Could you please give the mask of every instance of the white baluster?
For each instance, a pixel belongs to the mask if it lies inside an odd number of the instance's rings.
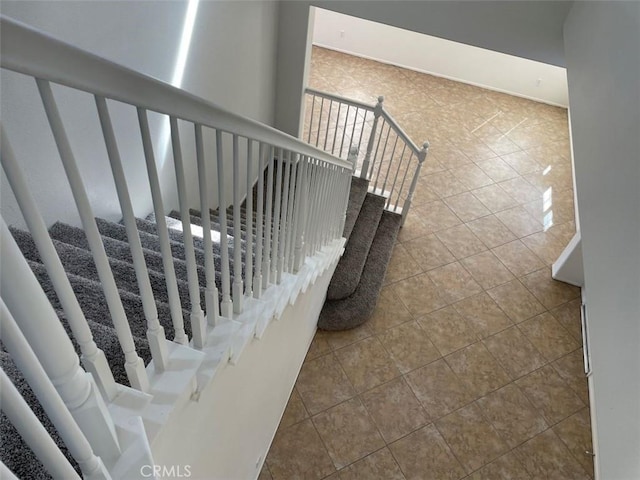
[[[271,249],[272,254],[271,269],[271,283],[278,283],[278,259],[280,231],[280,215],[282,191],[282,181],[284,165],[284,155],[283,150],[279,148],[277,151],[278,165],[276,177],[275,194],[275,204],[273,218],[272,246]]]
[[[193,344],[196,349],[202,349],[205,343],[206,331],[204,316],[200,302],[200,292],[191,227],[187,191],[177,119],[171,116],[170,121],[171,139],[177,187],[181,221],[182,225],[188,281],[189,295],[191,306],[190,320],[192,331],[192,338]]]
[[[125,355],[125,369],[132,387],[147,392],[149,388],[149,380],[142,360],[137,354],[129,325],[108,260],[94,217],[87,194],[54,99],[49,82],[36,78],[37,85],[43,101],[43,105],[64,167],[89,245],[94,258],[98,275],[104,291],[108,307],[120,344]]]
[[[351,105],[347,105],[347,110],[345,120],[345,125],[343,130],[342,137],[340,145],[340,149],[338,153],[338,157],[342,159],[342,153],[347,130],[348,126],[349,115],[351,107]],[[354,127],[355,125],[355,120],[354,122]]]
[[[159,239],[169,303],[173,327],[175,333],[174,342],[185,345],[189,342],[184,329],[184,322],[175,271],[174,262],[169,239],[162,196],[149,127],[146,109],[138,108],[137,110],[143,146],[155,217],[157,232]]]
[[[286,242],[286,238],[289,226],[287,222],[289,188],[291,168],[291,152],[287,151],[285,161],[285,155],[283,155],[283,162],[285,162],[285,174],[284,181],[282,185],[282,200],[279,241],[277,276],[277,283],[281,282],[284,269],[284,261]]]
[[[314,112],[316,100],[316,96],[315,93],[312,97],[312,101],[311,112],[309,122],[309,128],[307,140],[307,143],[311,143],[311,135],[313,126]]]
[[[397,191],[397,196],[398,200],[395,202],[397,203],[399,202],[400,190],[396,190],[396,187],[399,174],[400,171],[404,162],[404,158],[407,148],[407,144],[405,143],[401,154],[399,162],[397,164],[396,172],[394,178],[390,191],[392,192],[389,196],[386,203],[385,208],[388,209],[390,205],[392,200],[393,192]]]
[[[241,240],[242,236],[241,213],[241,186],[239,168],[239,155],[238,136],[234,134],[233,137],[233,223],[234,247],[234,276],[232,296],[234,313],[238,314],[242,312],[243,308],[243,301],[244,289],[242,275],[242,271]]]
[[[111,417],[95,384],[92,376],[82,370],[72,344],[47,298],[10,233],[4,221],[0,221],[0,257],[2,261],[0,272],[0,289],[3,301],[18,323],[19,327],[31,348],[68,409],[98,455],[104,459],[116,459],[120,453],[120,448]],[[18,350],[13,352],[15,345],[11,342],[5,342],[5,346],[12,357],[19,358],[22,352]],[[25,301],[25,293],[28,293],[28,301]]]
[[[246,242],[245,265],[245,288],[247,296],[253,296],[253,241],[254,237],[253,230],[253,186],[254,182],[253,171],[253,141],[247,138],[247,167],[246,200],[245,204],[246,216]]]
[[[90,444],[64,403],[18,326],[4,302],[0,298],[0,323],[2,331],[2,339],[13,360],[34,393],[74,458],[77,462],[85,478],[106,479],[110,477],[101,459],[95,455]],[[2,408],[5,409],[4,396],[7,388],[11,397],[18,393],[2,371]]]
[[[147,324],[147,336],[155,370],[161,372],[165,370],[168,364],[168,349],[164,329],[159,321],[157,309],[139,236],[130,196],[106,101],[103,97],[96,96],[95,99],[108,155],[129,243],[139,291],[143,306],[143,310]]]
[[[296,213],[295,211],[296,222],[294,256],[294,272],[297,272],[301,267],[304,260],[304,250],[306,214],[306,207],[308,191],[307,178],[307,173],[308,157],[302,156],[300,160],[300,166],[298,170],[298,175],[296,203]]]
[[[257,223],[256,236],[255,275],[253,285],[254,298],[260,298],[262,291],[262,275],[263,241],[263,231],[264,189],[265,150],[265,144],[260,143],[259,152],[259,162],[257,186],[257,214],[256,223]]]
[[[0,368],[0,400],[2,404],[2,410],[45,468],[54,478],[67,479],[80,479],[80,477],[52,439],[5,373]],[[6,478],[3,471],[2,479]]]
[[[346,221],[346,213],[348,206],[349,197],[351,184],[351,175],[344,175],[342,179],[341,192],[341,199],[340,208],[344,213],[342,216],[338,233],[338,237],[342,237],[344,232],[344,228]]]
[[[300,177],[302,158],[300,155],[296,154],[296,160],[292,166],[290,194],[288,222],[289,225],[287,239],[287,244],[285,250],[285,259],[286,269],[289,273],[293,271],[293,264],[295,244],[295,236],[297,228],[297,218],[296,214],[298,209]]]
[[[0,145],[2,152],[0,159],[2,165],[33,239],[68,320],[72,332],[81,349],[81,359],[85,369],[92,374],[101,393],[108,400],[113,400],[117,393],[117,388],[114,378],[103,351],[97,348],[87,322],[67,277],[63,266],[48,233],[46,225],[26,182],[2,125],[0,125]]]
[[[216,129],[216,155],[217,167],[218,189],[218,213],[220,228],[220,236],[221,242],[220,246],[221,254],[221,270],[222,290],[221,315],[228,318],[233,317],[233,306],[231,298],[230,275],[228,241],[227,219],[226,212],[226,200],[225,189],[226,181],[224,177],[224,163],[222,137],[222,132]]]
[[[200,205],[205,255],[205,275],[206,279],[205,296],[205,304],[207,321],[210,326],[214,326],[218,324],[219,320],[219,305],[218,290],[215,281],[215,267],[213,253],[213,245],[211,234],[210,205],[208,195],[208,175],[204,153],[202,125],[194,124],[195,135],[200,201]]]
[[[321,125],[322,117],[324,110],[324,97],[321,97],[320,110],[320,112],[318,122],[318,127],[315,146],[318,147],[320,142],[320,137]]]
[[[399,137],[397,134],[396,137],[391,154],[389,158],[389,162],[387,168],[387,172],[386,172],[383,184],[381,188],[382,192],[384,193],[386,188],[392,164],[394,160],[396,150]],[[390,193],[388,198],[390,199],[391,197],[391,193]]]
[[[329,136],[329,131],[331,124],[331,113],[333,106],[333,100],[330,100],[329,106],[329,110],[327,116],[327,124],[325,132],[323,148],[324,151],[327,151],[327,143]]]
[[[379,96],[377,105],[375,106],[374,113],[374,119],[372,127],[368,141],[367,148],[361,172],[360,177],[369,179],[370,177],[368,174],[371,160],[371,156],[373,148],[377,127],[378,121],[382,113],[382,105],[384,100],[384,96]]]
[[[378,168],[376,175],[374,187],[374,191],[377,190],[380,174],[383,168],[383,163],[387,148],[389,138],[391,131],[391,125],[387,123],[387,132],[382,152],[382,154],[378,157],[378,149],[376,149],[376,154],[375,158],[379,159]],[[379,139],[378,146],[379,148],[380,140],[382,137],[382,133],[384,130],[384,124],[381,130],[381,135]]]
[[[413,179],[407,196],[405,202],[403,206],[402,215],[402,225],[404,222],[409,211],[411,204],[415,191],[419,177],[421,168],[426,158],[429,146],[429,143],[425,141],[423,144],[423,147],[418,156],[418,164],[414,173]]]
[[[0,477],[4,480],[19,480],[8,468],[5,464],[0,461]],[[36,436],[39,432],[33,432]]]
[[[264,229],[263,267],[263,287],[266,289],[271,282],[271,254],[272,232],[273,192],[274,170],[274,148],[270,147],[268,151],[267,191],[266,204],[266,217]]]
[[[338,109],[335,128],[332,143],[331,150],[331,154],[334,155],[336,139],[339,126],[340,126],[340,114],[342,107],[342,103],[338,103]],[[346,129],[346,124],[345,127]],[[340,151],[339,154],[341,153]]]
[[[411,164],[411,162],[415,155],[416,159],[417,158],[416,154],[412,151],[408,161],[407,167],[404,172],[403,178],[399,190],[398,188],[397,200],[393,211],[396,212],[400,202],[400,197],[402,192],[409,172],[409,168]]]

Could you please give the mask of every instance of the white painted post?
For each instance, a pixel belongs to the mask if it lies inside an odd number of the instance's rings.
[[[410,208],[411,204],[415,191],[419,177],[421,168],[426,158],[429,146],[429,142],[425,141],[423,144],[423,147],[418,156],[418,164],[414,173],[413,179],[407,196],[404,203],[402,213],[402,221],[401,225],[403,225]]]
[[[161,372],[167,368],[169,359],[167,344],[164,329],[159,321],[157,309],[141,244],[124,171],[110,117],[106,101],[103,97],[95,96],[95,98],[108,156],[125,226],[132,257],[135,273],[147,326],[147,336],[155,370]]]
[[[264,217],[263,219],[264,201],[264,180],[265,158],[265,144],[260,143],[259,150],[259,157],[257,201],[257,213],[256,224],[257,222],[256,238],[255,275],[253,285],[253,293],[255,298],[260,298],[262,293],[262,273],[263,251],[263,236],[264,232],[263,227]]]
[[[294,264],[293,269],[295,273],[301,268],[304,258],[304,245],[306,214],[306,207],[308,191],[307,178],[307,173],[308,157],[302,156],[300,160],[300,166],[298,170],[297,194],[296,199],[296,210],[295,214],[296,220],[295,243],[294,252]]]
[[[275,205],[273,217],[272,247],[271,250],[272,254],[271,271],[271,283],[278,283],[278,259],[280,231],[280,215],[282,191],[282,181],[284,165],[284,154],[282,148],[277,148],[278,165],[276,177],[275,196]]]
[[[272,227],[273,195],[274,167],[274,147],[270,147],[268,151],[267,191],[266,216],[264,230],[263,269],[263,287],[266,289],[271,282],[271,259]]]
[[[230,273],[229,261],[228,238],[226,208],[226,204],[225,187],[226,181],[224,177],[224,164],[222,138],[222,132],[216,129],[216,154],[218,187],[218,213],[220,228],[220,236],[221,242],[220,246],[221,254],[221,270],[222,290],[221,315],[230,319],[233,315],[233,304],[231,298]]]
[[[78,463],[84,478],[101,479],[111,478],[101,459],[95,455],[91,446],[71,414],[43,368],[4,302],[0,298],[0,321],[3,342],[16,365],[21,372],[58,432],[73,457]],[[7,388],[10,397],[19,394],[2,371],[2,390],[3,399]],[[2,406],[4,411],[6,406],[3,400]],[[36,424],[40,425],[36,418]],[[16,428],[20,428],[16,423]],[[50,438],[47,433],[46,438]]]
[[[45,267],[67,317],[72,332],[80,347],[82,365],[92,374],[101,393],[107,401],[113,400],[117,393],[117,386],[103,351],[97,348],[87,322],[67,277],[63,266],[48,233],[45,222],[29,189],[23,173],[20,168],[2,125],[0,125],[0,147],[2,151],[0,158],[4,170]]]
[[[253,171],[252,167],[253,163],[253,141],[247,138],[247,150],[246,195],[245,209],[246,211],[246,242],[245,265],[245,290],[248,297],[253,297],[253,241],[254,237],[253,230]]]
[[[138,108],[137,110],[148,176],[151,192],[156,224],[156,229],[159,239],[170,309],[175,335],[173,341],[183,345],[189,343],[184,327],[184,322],[175,271],[173,255],[171,249],[162,196],[150,132],[146,109]]]
[[[217,325],[219,321],[219,305],[218,290],[215,281],[215,267],[213,253],[213,244],[211,236],[211,228],[210,209],[208,193],[208,176],[204,151],[202,125],[198,124],[194,124],[195,132],[196,154],[198,173],[201,218],[203,233],[203,240],[205,252],[205,275],[206,279],[205,296],[205,303],[207,322],[212,327]]]
[[[188,279],[189,295],[191,306],[190,321],[192,329],[192,336],[193,346],[197,349],[203,349],[206,338],[206,329],[203,311],[201,307],[199,283],[192,235],[186,184],[177,119],[174,117],[170,117],[170,121],[171,139],[177,187],[181,221],[182,225]]]
[[[239,154],[238,135],[233,134],[233,223],[234,249],[234,277],[232,294],[233,308],[234,313],[239,314],[243,311],[243,302],[244,288],[242,276],[242,271],[241,240],[242,236],[241,213],[241,194],[240,190],[241,186],[239,167]]]
[[[374,112],[374,119],[371,132],[368,141],[367,148],[360,176],[362,178],[371,179],[368,175],[369,166],[370,164],[377,127],[378,122],[382,112],[384,97],[379,95],[378,102],[375,107]]]
[[[142,360],[137,354],[130,328],[109,263],[95,220],[92,209],[63,124],[48,81],[36,79],[37,84],[45,110],[72,192],[96,266],[99,278],[103,288],[111,317],[121,346],[125,356],[125,369],[132,387],[145,392],[149,390],[149,380]]]
[[[4,221],[0,221],[0,257],[2,261],[0,272],[0,290],[6,306],[18,323],[19,328],[66,406],[98,455],[104,459],[112,460],[120,456],[120,448],[112,419],[96,386],[91,375],[83,371],[71,342],[46,296],[10,233]],[[5,342],[5,347],[13,358],[19,358],[24,353],[12,342]],[[27,293],[28,301],[24,300]]]
[[[283,160],[285,162],[285,172],[284,181],[282,185],[282,200],[280,224],[279,243],[277,269],[277,284],[281,283],[282,277],[284,270],[285,264],[284,260],[286,243],[286,238],[289,227],[287,223],[288,202],[291,167],[291,151],[286,151],[286,162],[284,158],[285,156],[283,153]]]

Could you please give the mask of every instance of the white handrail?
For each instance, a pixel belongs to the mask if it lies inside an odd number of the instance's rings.
[[[1,67],[38,78],[44,79],[93,94],[157,112],[255,140],[284,149],[292,150],[321,159],[326,162],[350,168],[347,163],[276,129],[233,113],[203,99],[151,77],[132,70],[63,42],[4,15],[0,15],[0,41],[2,45]]]

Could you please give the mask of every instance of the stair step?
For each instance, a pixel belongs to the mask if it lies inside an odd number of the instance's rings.
[[[352,295],[342,300],[326,301],[318,322],[318,328],[325,330],[344,330],[354,328],[362,324],[368,320],[374,311],[387,267],[401,223],[401,216],[385,210],[382,215],[362,273],[360,282]]]
[[[351,182],[351,186],[347,209],[346,213],[346,217],[343,235],[345,238],[349,238],[357,220],[361,207],[365,199],[368,189],[369,182],[365,179],[362,179],[358,177],[352,177]]]
[[[384,209],[385,199],[379,196],[367,193],[361,208],[356,222],[346,244],[345,251],[337,266],[328,288],[327,295],[327,300],[339,300],[352,295],[360,282],[362,273]]]

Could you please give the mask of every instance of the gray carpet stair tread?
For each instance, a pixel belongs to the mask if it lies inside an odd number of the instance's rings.
[[[352,295],[360,282],[362,273],[384,209],[385,198],[369,193],[366,195],[354,227],[346,244],[344,252],[337,266],[328,288],[327,295],[327,300],[340,300]]]
[[[359,214],[361,206],[365,199],[368,189],[369,182],[367,180],[356,177],[352,177],[351,181],[351,185],[346,215],[345,225],[344,227],[343,236],[348,239],[350,236]]]
[[[401,224],[401,216],[390,212],[385,211],[382,216],[363,271],[360,283],[352,295],[342,300],[326,301],[318,322],[318,328],[325,330],[344,330],[354,328],[366,322],[373,313],[396,238]]]
[[[3,412],[0,415],[0,459],[5,465],[10,470],[20,479],[48,480],[53,478],[38,459]],[[53,424],[47,415],[31,389],[13,361],[5,351],[0,351],[0,365],[21,395],[52,438],[63,454],[81,477],[81,473],[79,467],[64,444]]]

